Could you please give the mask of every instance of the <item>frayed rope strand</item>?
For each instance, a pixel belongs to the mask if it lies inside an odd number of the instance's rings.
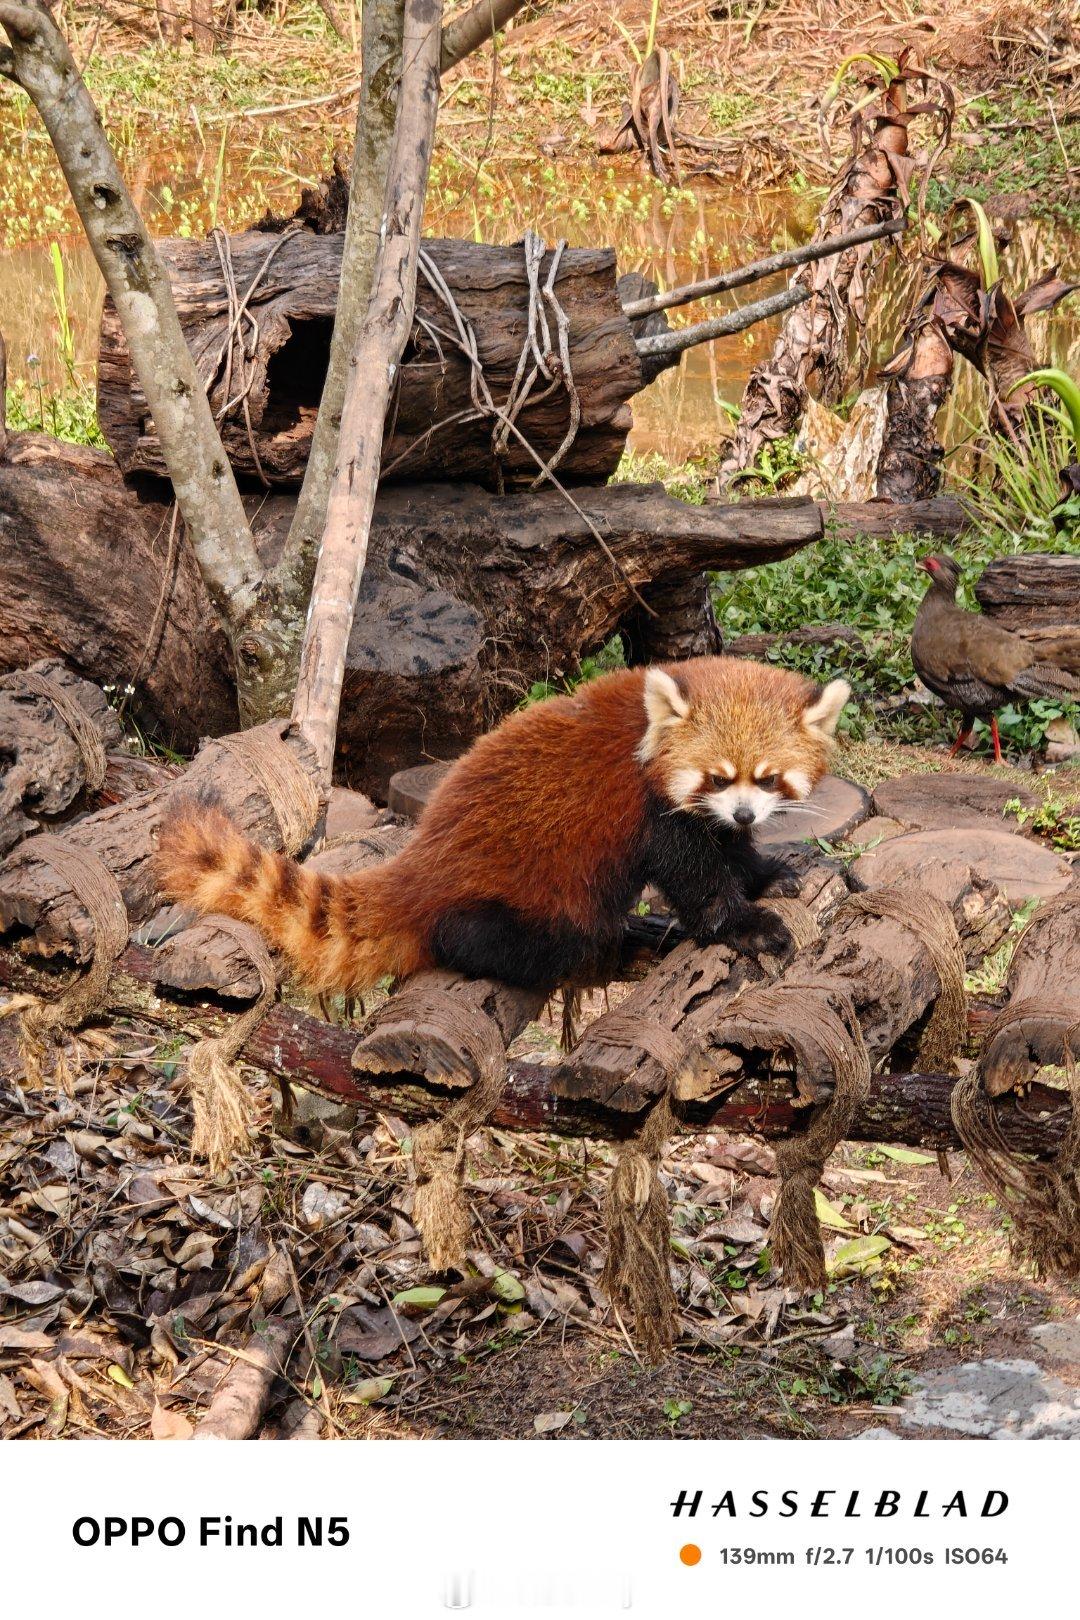
[[[233,937],[254,965],[260,981],[260,993],[252,1006],[234,1018],[221,1035],[198,1040],[189,1050],[184,1074],[193,1106],[192,1154],[206,1159],[212,1175],[221,1174],[250,1144],[254,1111],[253,1102],[235,1060],[277,996],[278,975],[262,937],[249,924],[215,915],[214,923]]]
[[[460,1028],[459,1039],[467,1051],[477,1077],[465,1092],[450,1105],[439,1119],[419,1127],[413,1135],[412,1151],[415,1180],[413,1220],[421,1236],[426,1257],[433,1270],[444,1271],[463,1268],[471,1227],[471,1217],[465,1192],[465,1160],[467,1139],[489,1119],[501,1096],[507,1077],[505,1044],[495,1022],[487,1017],[482,1024]]]
[[[665,1143],[675,1129],[671,1098],[665,1094],[652,1108],[638,1133],[621,1144],[607,1190],[607,1256],[601,1284],[615,1308],[626,1308],[632,1316],[635,1341],[648,1361],[657,1362],[670,1353],[678,1338],[679,1312],[670,1269],[670,1216],[668,1196],[658,1171]]]

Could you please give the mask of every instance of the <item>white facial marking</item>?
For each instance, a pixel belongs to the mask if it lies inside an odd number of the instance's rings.
[[[738,773],[736,768],[730,760],[723,758],[718,761],[715,768],[715,774],[733,782],[736,778]]]
[[[763,778],[776,774],[771,766],[767,761],[763,761],[754,767],[753,777],[756,783]]]
[[[795,769],[784,772],[783,780],[791,791],[800,799],[808,797],[811,790],[811,783],[807,774],[800,770]]]
[[[753,785],[738,783],[729,787],[704,795],[700,802],[723,824],[731,827],[758,825],[765,821],[776,809],[782,800],[780,795]]]
[[[685,808],[699,793],[704,783],[702,772],[693,768],[681,768],[672,772],[668,778],[667,786],[672,802]]]

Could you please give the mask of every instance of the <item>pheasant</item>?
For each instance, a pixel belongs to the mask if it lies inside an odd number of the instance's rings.
[[[911,644],[912,662],[923,683],[963,717],[950,757],[955,756],[970,735],[975,719],[990,719],[995,762],[1003,760],[995,711],[1011,700],[1042,698],[1069,701],[1080,700],[1080,628],[1069,626],[1018,633],[1007,630],[986,617],[960,608],[955,600],[961,572],[954,558],[941,554],[925,557],[919,565],[931,576],[931,585],[918,609]]]

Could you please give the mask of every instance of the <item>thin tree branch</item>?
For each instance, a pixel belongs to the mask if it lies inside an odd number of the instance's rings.
[[[760,321],[782,313],[805,302],[810,297],[810,288],[790,287],[767,298],[751,303],[720,317],[636,340],[638,356],[655,358],[662,357],[672,364],[676,363],[678,356],[688,348],[725,336],[733,335]]]
[[[628,319],[635,320],[648,315],[749,284],[778,272],[835,255],[849,248],[887,236],[901,234],[906,228],[906,220],[897,219],[863,227],[854,231],[781,252],[699,281],[675,287],[662,292],[625,303],[622,310]]]
[[[400,360],[412,328],[421,224],[438,109],[441,0],[407,0],[403,33],[402,76],[389,163],[386,202],[369,306],[351,356],[342,412],[338,457],[331,480],[327,514],[310,602],[293,713],[294,723],[314,748],[327,780],[332,766],[346,650],[367,551],[372,511],[379,478],[384,423]]]
[[[508,22],[528,4],[530,0],[478,0],[469,10],[454,17],[445,28],[442,39],[440,71],[443,75],[505,27]]]
[[[150,407],[169,469],[177,501],[207,588],[232,631],[252,604],[261,568],[236,484],[177,316],[169,281],[124,181],[95,108],[68,47],[48,11],[37,5],[0,0],[0,21],[10,39],[14,76],[36,105],[50,137],[93,252],[117,309],[138,379]]]

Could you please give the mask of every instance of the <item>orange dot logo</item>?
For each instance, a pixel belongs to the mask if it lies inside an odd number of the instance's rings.
[[[682,1563],[687,1566],[691,1567],[697,1565],[700,1561],[702,1556],[700,1547],[694,1544],[686,1544],[680,1550],[679,1556]]]

